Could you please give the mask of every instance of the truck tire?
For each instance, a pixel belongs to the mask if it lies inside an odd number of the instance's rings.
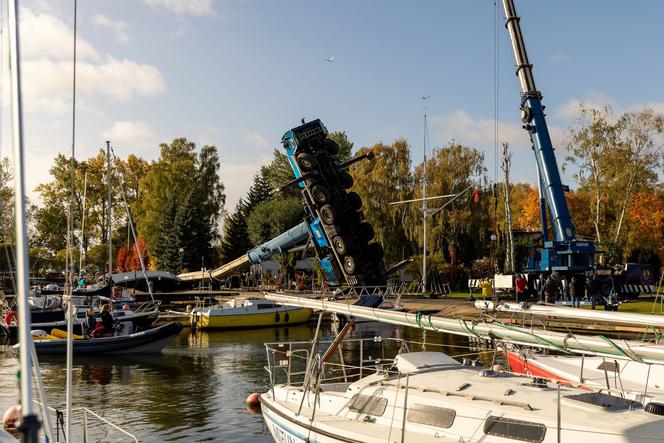
[[[342,256],[346,254],[348,251],[347,244],[345,240],[342,236],[338,235],[334,237],[333,236],[332,243],[333,247],[337,254]]]
[[[311,193],[313,200],[317,203],[322,205],[328,203],[331,198],[330,192],[326,186],[320,184],[318,185],[314,185],[311,189]]]
[[[352,178],[351,174],[344,170],[338,173],[338,177],[340,186],[344,189],[349,189],[353,186],[354,182],[353,178]]]
[[[361,197],[355,192],[349,192],[347,196],[349,204],[351,208],[351,210],[357,211],[357,210],[361,209],[363,203]]]
[[[384,250],[382,246],[378,243],[372,243],[368,245],[367,250],[367,255],[369,259],[375,262],[379,261],[383,258],[384,254]]]
[[[326,204],[321,207],[319,211],[321,219],[326,225],[334,225],[336,218],[336,214],[334,208],[330,204]]]
[[[370,223],[366,222],[364,222],[359,225],[358,229],[360,234],[363,239],[367,242],[371,241],[375,235],[373,227]]]
[[[303,172],[307,172],[317,168],[318,164],[317,160],[313,155],[306,153],[302,153],[297,156],[296,160],[300,168]]]
[[[343,266],[344,272],[348,275],[354,275],[356,270],[356,263],[355,258],[351,255],[347,255],[343,257]]]

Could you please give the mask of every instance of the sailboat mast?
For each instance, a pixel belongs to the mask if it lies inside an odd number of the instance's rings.
[[[40,425],[37,416],[33,413],[31,348],[32,344],[31,327],[31,314],[28,302],[29,280],[29,262],[25,205],[25,190],[23,144],[23,125],[20,65],[19,50],[19,26],[17,0],[10,0],[8,4],[9,38],[11,67],[11,90],[12,132],[15,168],[16,264],[16,294],[18,301],[20,364],[21,372],[20,381],[22,420],[19,428],[24,442],[37,442]]]
[[[106,141],[107,157],[107,184],[108,192],[107,225],[108,263],[108,269],[109,281],[111,280],[112,268],[113,263],[112,242],[112,210],[111,177],[111,154],[110,141]]]

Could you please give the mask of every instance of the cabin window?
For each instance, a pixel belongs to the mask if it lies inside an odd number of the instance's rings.
[[[387,404],[387,399],[382,397],[357,394],[353,396],[348,407],[350,411],[375,416],[382,416],[385,411]]]
[[[542,424],[495,416],[490,416],[485,420],[484,433],[488,435],[497,436],[519,441],[539,443],[544,440],[546,432],[546,426]]]
[[[257,307],[257,309],[261,310],[266,309],[270,309],[274,307],[273,305],[269,304],[258,304]]]
[[[451,427],[455,419],[456,414],[456,410],[421,404],[412,404],[408,410],[407,419],[409,422],[445,428]]]

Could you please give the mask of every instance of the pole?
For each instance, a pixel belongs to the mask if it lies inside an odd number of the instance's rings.
[[[28,303],[29,287],[29,262],[25,205],[24,161],[23,150],[23,125],[19,47],[19,25],[17,0],[10,0],[8,4],[9,37],[11,68],[11,90],[12,132],[15,167],[15,202],[16,234],[16,292],[18,303],[20,365],[21,371],[20,388],[22,419],[19,428],[23,442],[37,442],[40,424],[33,412],[31,361],[30,349],[32,345],[30,308]]]
[[[112,248],[112,210],[111,177],[111,164],[110,141],[106,141],[107,155],[107,179],[108,195],[107,199],[108,203],[107,218],[107,228],[108,258],[108,269],[109,281],[111,280],[113,259]]]
[[[427,113],[426,102],[425,102],[423,118],[423,184],[422,182],[423,194],[422,208],[423,214],[423,251],[422,274],[422,294],[426,293],[427,281],[427,222],[428,210],[426,170],[427,162],[426,148],[427,134]],[[429,95],[421,97],[425,101],[429,99]]]
[[[75,154],[76,106],[76,81],[77,17],[77,0],[74,0],[74,26],[73,59],[72,108],[72,138],[70,167],[71,181],[71,187],[67,236],[67,281],[65,295],[68,296],[66,317],[67,317],[66,373],[66,408],[65,437],[66,441],[71,441],[72,404],[73,390],[73,382],[72,378],[73,368],[73,325],[75,314],[75,310],[73,304],[73,274],[74,258],[72,253],[73,243],[75,188]]]
[[[81,236],[81,240],[79,260],[79,280],[82,275],[82,271],[85,260],[85,251],[84,247],[85,243],[85,224],[86,210],[87,188],[87,169],[84,176],[84,186],[82,214]]]

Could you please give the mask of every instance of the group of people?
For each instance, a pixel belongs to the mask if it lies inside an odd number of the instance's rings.
[[[113,316],[109,304],[105,304],[101,306],[100,313],[100,321],[98,321],[93,307],[86,310],[86,320],[83,324],[83,330],[84,336],[91,338],[95,338],[114,335],[115,331]],[[120,323],[123,327],[131,329],[123,332],[128,333],[133,333],[133,324],[130,322]],[[123,307],[123,311],[127,311],[131,308],[126,303]]]
[[[573,274],[566,280],[567,285],[563,284],[563,279],[559,273],[555,271],[545,277],[544,275],[536,281],[536,288],[538,301],[552,304],[561,299],[569,299],[573,307],[580,307],[580,302],[585,296],[585,276]],[[525,276],[521,274],[517,274],[514,283],[517,303],[525,301],[528,295],[528,284]]]

